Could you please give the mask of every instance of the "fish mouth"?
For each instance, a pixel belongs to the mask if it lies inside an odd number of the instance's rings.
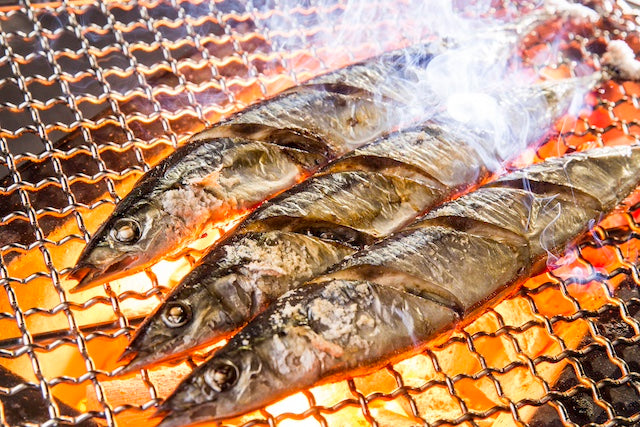
[[[194,422],[189,413],[191,411],[172,411],[167,407],[165,407],[165,402],[158,407],[156,411],[150,418],[162,418],[159,424],[156,425],[156,427],[176,427],[188,425],[193,424]]]
[[[131,273],[126,271],[138,258],[130,255],[121,258],[113,262],[103,266],[98,266],[88,262],[80,262],[67,273],[67,278],[78,281],[77,285],[70,289],[70,293],[75,293],[86,289],[100,285],[111,280],[126,276]]]
[[[165,348],[157,348],[152,351],[144,351],[137,350],[131,345],[132,341],[119,357],[117,362],[125,362],[125,365],[119,370],[117,375],[125,375],[137,370],[148,368],[186,356],[201,347],[208,345],[206,344],[199,347],[191,347],[179,352],[174,353],[166,351],[172,346],[168,346]]]
[[[77,285],[73,287],[70,291],[72,293],[78,292],[87,288],[95,286],[103,282],[97,283],[104,270],[89,264],[78,264],[67,274],[67,278],[78,281]]]
[[[125,365],[118,371],[117,375],[126,375],[138,370],[149,368],[153,366],[173,359],[182,355],[180,354],[173,356],[169,356],[158,357],[155,352],[140,351],[136,350],[129,345],[123,352],[118,359],[118,362],[125,362]],[[162,353],[162,350],[158,351]]]
[[[126,364],[118,371],[118,375],[126,375],[143,368],[147,366],[146,360],[149,355],[135,350],[128,346],[123,352],[118,359],[118,362],[125,362]]]
[[[174,344],[173,340],[168,341],[161,338],[160,342],[153,342],[149,343],[145,341],[146,327],[150,320],[149,316],[136,330],[127,346],[119,357],[117,362],[125,362],[125,365],[118,371],[118,375],[125,375],[137,370],[149,367],[180,356],[183,352],[176,354],[170,351]]]

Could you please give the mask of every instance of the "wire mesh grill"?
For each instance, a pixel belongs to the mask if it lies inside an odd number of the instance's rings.
[[[389,45],[365,42],[335,50],[314,43],[320,36],[346,30],[319,24],[345,12],[345,1],[323,2],[321,6],[242,3],[235,1],[119,1],[42,3],[25,1],[18,6],[1,6],[0,16],[0,284],[0,421],[5,425],[136,425],[144,422],[180,378],[207,356],[198,352],[183,361],[119,378],[117,359],[133,329],[200,255],[206,240],[140,274],[81,294],[68,294],[64,275],[93,231],[141,174],[197,131],[244,106],[319,73],[405,42],[402,22],[371,23],[389,34]],[[637,264],[640,241],[640,192],[636,192],[621,209],[608,217],[546,273],[531,279],[509,299],[488,309],[472,323],[426,351],[370,375],[314,388],[232,422],[247,425],[476,425],[632,425],[640,423],[640,279]],[[609,82],[587,97],[588,108],[558,124],[559,136],[521,158],[521,165],[593,146],[636,143],[640,134],[640,84],[629,82]],[[604,15],[598,24],[563,34],[559,43],[550,43],[543,28],[524,42],[522,58],[549,74],[570,75],[584,62],[595,61],[610,39],[623,38],[637,51],[640,45],[632,3],[589,2]],[[508,2],[495,2],[492,12],[500,16],[516,8]],[[272,31],[274,20],[285,21],[287,31]],[[517,2],[520,9],[532,7],[536,2]],[[347,31],[368,31],[367,27],[352,25]]]

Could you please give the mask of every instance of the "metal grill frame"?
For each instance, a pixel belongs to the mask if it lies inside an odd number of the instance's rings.
[[[47,406],[48,420],[41,425],[78,424],[91,420],[116,426],[119,414],[148,411],[162,399],[147,370],[141,371],[141,380],[150,396],[143,404],[112,405],[105,394],[104,384],[118,374],[98,368],[87,344],[94,339],[128,337],[137,319],[127,316],[121,305],[128,300],[152,298],[167,291],[152,271],[146,272],[151,286],[145,291],[117,292],[107,284],[100,294],[79,303],[68,296],[62,277],[68,266],[57,265],[51,249],[76,241],[89,241],[90,234],[85,223],[86,213],[117,202],[124,191],[122,181],[148,170],[161,156],[185,141],[191,134],[255,99],[260,99],[339,64],[390,48],[369,43],[346,48],[338,55],[314,44],[314,35],[333,30],[322,26],[306,27],[304,16],[341,14],[345,7],[343,0],[320,6],[299,6],[284,12],[265,12],[262,4],[242,5],[231,0],[217,2],[159,1],[84,4],[78,1],[62,1],[47,12],[69,22],[54,30],[47,29],[41,17],[46,6],[26,0],[19,6],[0,11],[0,50],[0,68],[8,66],[9,76],[0,79],[0,88],[10,83],[18,88],[23,99],[20,103],[0,102],[0,163],[8,172],[0,196],[16,198],[21,208],[0,216],[0,230],[14,228],[16,220],[28,223],[34,235],[30,243],[0,241],[0,279],[10,311],[0,312],[0,321],[14,321],[20,336],[0,350],[0,359],[29,358],[35,380],[8,387],[0,383],[0,422],[7,424],[2,398],[37,389]],[[638,244],[640,204],[614,215],[619,221],[594,227],[592,233],[531,288],[525,284],[509,301],[523,297],[536,318],[518,326],[505,320],[499,305],[488,309],[484,316],[493,316],[498,326],[493,330],[473,331],[473,324],[455,334],[452,338],[421,353],[433,365],[438,377],[417,386],[409,385],[396,364],[382,370],[396,382],[391,391],[364,392],[357,378],[345,382],[351,397],[330,405],[321,403],[313,390],[303,392],[308,408],[300,413],[260,411],[258,416],[240,421],[246,425],[279,425],[298,420],[315,420],[315,424],[331,425],[332,416],[350,408],[358,411],[360,419],[372,425],[381,425],[376,416],[377,403],[403,400],[409,407],[408,419],[427,425],[480,425],[496,414],[509,414],[515,424],[525,424],[520,413],[521,408],[552,405],[563,425],[574,425],[571,409],[563,401],[586,389],[606,415],[605,425],[632,425],[640,422],[640,413],[622,417],[601,394],[601,384],[631,384],[640,393],[640,372],[615,352],[620,343],[640,347],[640,299],[636,296],[622,298],[606,284],[624,276],[635,290],[640,282],[636,256],[624,252],[620,243]],[[529,155],[528,161],[624,139],[636,143],[640,134],[640,120],[619,120],[616,109],[640,105],[640,86],[626,90],[622,83],[610,83],[592,102],[593,112],[582,112],[573,129],[561,131],[560,136]],[[570,58],[576,47],[582,57],[598,62],[591,45],[596,39],[624,38],[637,41],[634,18],[618,1],[593,35],[567,35],[566,47],[548,47],[549,62],[572,73],[578,62]],[[39,354],[66,345],[74,345],[84,360],[86,373],[78,377],[47,377]],[[92,388],[99,410],[82,411],[72,416],[63,414],[52,393],[57,384],[86,384]],[[545,393],[542,399],[511,400],[498,377],[522,367],[541,383]],[[441,386],[460,407],[459,417],[433,420],[420,411],[419,396]],[[475,411],[458,391],[460,382],[489,379],[502,403],[483,411]],[[59,299],[53,307],[22,307],[16,289],[45,278]],[[522,349],[518,336],[538,327],[559,343],[560,353],[530,358]],[[562,392],[538,372],[541,363],[571,362],[581,384]],[[474,372],[451,375],[440,364],[439,354],[456,345],[464,346],[480,367]],[[620,370],[620,379],[591,380],[580,359],[602,349]],[[478,348],[482,339],[506,338],[519,357],[496,369]],[[69,325],[64,334],[48,336],[30,331],[29,316],[56,316],[61,312]],[[632,336],[612,339],[600,333],[602,314],[612,309],[619,310],[621,320],[633,331]],[[12,276],[10,262],[36,250],[40,252],[46,269],[24,277]],[[578,347],[567,345],[557,331],[558,324],[586,321],[591,338]],[[77,322],[78,313],[98,305],[110,306],[114,313],[110,324],[91,329]],[[596,309],[586,308],[571,286],[598,282],[608,302]],[[573,312],[550,315],[536,303],[536,296],[551,290],[569,301]],[[55,241],[41,225],[44,215],[73,222],[79,231]],[[64,207],[39,207],[32,196],[51,184],[59,187]],[[86,203],[74,188],[76,181],[103,183],[105,195]],[[614,251],[613,269],[592,267],[588,247]],[[97,173],[66,172],[68,159],[85,154],[96,164]],[[44,145],[41,153],[17,153],[13,142],[28,134],[36,136]],[[51,173],[34,182],[23,179],[25,165],[50,162]],[[22,114],[33,124],[11,130],[2,122],[3,112]],[[131,158],[116,171],[105,158],[105,150],[128,152]],[[51,69],[50,76],[27,75],[22,68],[42,58]],[[121,129],[123,142],[112,142],[97,138],[95,131],[109,126]],[[39,99],[33,85],[59,85],[60,95],[43,102]],[[57,105],[63,105],[74,118],[69,123],[43,118]],[[134,122],[155,122],[162,129],[146,139],[139,137]],[[194,83],[184,69],[210,68],[212,82]],[[54,47],[63,34],[72,34],[82,46],[77,50]],[[75,74],[64,70],[68,59],[86,58],[88,69]],[[267,23],[274,15],[291,23],[289,32],[272,32]],[[73,85],[88,75],[102,91],[98,96]],[[151,109],[146,113],[128,111],[137,95],[146,98]],[[111,60],[110,55],[120,51],[129,62],[126,68],[100,65]],[[149,67],[135,55],[144,51],[159,53],[162,59]],[[33,31],[10,30],[13,14],[31,24]],[[198,96],[213,87],[221,101],[205,105]],[[94,11],[104,17],[105,25],[87,25],[81,21]],[[276,47],[291,37],[302,38],[299,51]],[[180,117],[192,117],[198,122],[188,130],[175,131]],[[246,77],[229,77],[225,69],[239,63],[246,69]],[[382,22],[380,28],[397,25],[395,42],[411,40],[397,23]],[[185,94],[188,104],[171,110],[166,99]],[[196,59],[175,55],[183,43],[192,45]],[[86,117],[87,103],[104,107],[105,115]],[[208,16],[195,17],[190,13],[192,5],[206,5]],[[222,29],[219,35],[200,34],[205,22]],[[566,275],[566,265],[582,264],[582,276]],[[229,49],[227,57],[216,57],[206,45]],[[186,362],[193,367],[206,358],[206,353],[190,356]],[[175,12],[175,19],[156,17],[163,6]],[[25,55],[19,52],[33,39],[40,47]],[[62,143],[75,137],[83,142],[68,149],[60,148]],[[138,29],[153,42],[130,41]],[[113,35],[115,43],[96,48],[102,38]],[[186,33],[174,40],[167,37],[177,27]],[[193,262],[200,254],[194,250],[182,254]],[[122,15],[139,13],[139,18],[124,23]],[[256,63],[275,63],[271,69],[258,67]],[[128,78],[136,81],[136,88],[127,89]],[[603,8],[608,2],[591,2]],[[155,75],[163,70],[169,78]],[[250,41],[259,41],[252,51]],[[535,51],[535,43],[524,51]]]

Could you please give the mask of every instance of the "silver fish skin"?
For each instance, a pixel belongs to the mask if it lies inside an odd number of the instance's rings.
[[[476,132],[463,126],[432,122],[415,128],[399,131],[353,151],[302,184],[276,197],[259,208],[225,240],[216,245],[141,325],[121,358],[128,362],[121,374],[182,355],[197,347],[228,337],[285,292],[321,273],[347,256],[407,225],[419,215],[487,177],[495,165],[504,163],[501,152],[491,151],[493,138],[489,132]],[[521,106],[547,102],[546,114],[537,114],[529,141],[534,144],[542,129],[548,129],[561,112],[565,110],[575,91],[595,80],[590,78],[564,81],[531,86],[506,99],[508,116],[514,120],[510,127],[519,130]]]
[[[418,48],[394,51],[324,76],[321,82],[311,81],[251,107],[212,127],[193,136],[190,141],[146,173],[94,235],[81,254],[75,266],[67,276],[80,282],[71,291],[82,290],[141,270],[177,251],[200,236],[205,227],[226,224],[231,220],[248,213],[265,200],[303,180],[328,162],[381,135],[392,127],[391,118],[408,106],[400,101],[379,95],[377,89],[391,74],[399,75],[398,80],[413,67],[426,66],[438,46],[422,45]]]
[[[391,348],[396,355],[414,348],[423,336],[429,336],[441,329],[453,325],[458,317],[450,310],[432,301],[369,282],[336,280],[329,284],[313,284],[291,291],[259,317],[264,323],[253,322],[210,360],[197,367],[158,411],[170,413],[158,426],[164,427],[183,426],[216,419],[223,419],[260,408],[267,402],[273,402],[293,392],[313,386],[320,376],[327,379],[341,375],[343,371],[357,372],[361,360],[376,360],[379,367],[389,360]]]
[[[564,156],[514,173],[435,209],[406,229],[344,260],[329,272],[286,294],[255,318],[211,358],[186,378],[160,407],[160,412],[168,414],[159,426],[170,427],[233,417],[267,405],[287,395],[314,385],[363,373],[424,348],[430,340],[451,329],[469,314],[536,271],[550,252],[558,253],[587,228],[589,223],[611,210],[640,183],[640,147],[610,147]]]
[[[371,158],[377,150],[363,149],[334,165],[327,171],[276,197],[259,208],[230,236],[218,244],[181,282],[140,327],[122,357],[133,356],[122,373],[178,356],[195,348],[230,335],[263,310],[269,303],[295,286],[321,273],[357,250],[411,222],[421,213],[469,183],[487,175],[487,170],[470,144],[466,146],[460,141],[434,137],[436,128],[423,128],[396,133],[373,144],[391,148],[404,147],[403,156]],[[443,185],[430,174],[458,177],[458,182]],[[450,161],[450,165],[425,161],[437,154]],[[421,161],[425,163],[422,168],[417,166]]]

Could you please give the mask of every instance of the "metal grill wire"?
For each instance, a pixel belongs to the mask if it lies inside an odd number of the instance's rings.
[[[4,424],[137,424],[146,419],[175,383],[167,380],[186,373],[207,355],[198,353],[173,366],[144,371],[130,378],[117,378],[117,358],[134,326],[180,276],[164,277],[171,268],[183,272],[201,254],[196,248],[123,284],[116,284],[77,295],[68,294],[62,274],[71,265],[85,241],[140,175],[195,132],[223,116],[329,68],[390,47],[365,43],[337,50],[315,45],[317,35],[330,34],[337,29],[316,24],[344,12],[345,2],[281,7],[277,4],[162,0],[150,1],[31,3],[3,7],[0,13],[0,215],[0,281],[5,292],[0,298],[0,366],[21,378],[0,376],[0,421]],[[640,194],[633,195],[625,206],[593,229],[591,235],[564,256],[549,273],[531,279],[518,292],[442,343],[372,375],[312,389],[237,420],[235,424],[256,425],[344,425],[345,421],[363,425],[519,425],[632,425],[640,422],[640,298],[638,292],[638,222]],[[591,107],[557,125],[560,136],[522,158],[522,164],[594,146],[638,142],[640,84],[610,81],[586,100]],[[609,39],[624,38],[635,50],[639,45],[634,10],[625,3],[590,2],[606,15],[594,28],[579,28],[565,35],[560,43],[548,43],[543,30],[528,39],[523,52],[524,59],[549,74],[570,75],[584,62],[595,61]],[[16,421],[12,398],[29,395],[45,409]],[[398,36],[389,40],[402,40],[402,23],[384,22],[376,25]],[[286,21],[290,30],[273,32],[268,23],[273,19]],[[513,4],[495,2],[497,16]]]

